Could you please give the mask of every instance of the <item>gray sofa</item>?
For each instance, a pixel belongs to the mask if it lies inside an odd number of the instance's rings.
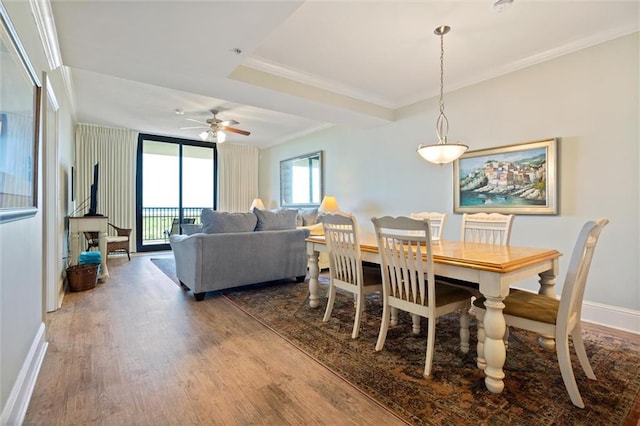
[[[217,212],[210,209],[203,209],[201,216],[202,226],[190,235],[171,235],[170,242],[176,265],[176,275],[184,289],[192,290],[197,301],[203,300],[206,292],[220,290],[257,283],[295,277],[301,283],[306,275],[307,262],[305,240],[310,231],[303,229],[296,229],[296,212],[284,210],[280,211],[257,210],[247,213],[233,213]]]

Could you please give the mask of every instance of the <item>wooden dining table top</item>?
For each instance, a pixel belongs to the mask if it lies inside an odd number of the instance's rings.
[[[544,261],[552,260],[560,257],[561,253],[555,249],[497,245],[484,243],[476,243],[460,241],[440,240],[433,240],[432,247],[434,262],[449,265],[500,273],[508,273]],[[360,249],[364,253],[378,254],[378,247],[374,235],[362,235],[360,239]],[[309,243],[326,244],[324,236],[310,236],[305,240]]]

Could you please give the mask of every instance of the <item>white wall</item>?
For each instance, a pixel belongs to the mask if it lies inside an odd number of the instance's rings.
[[[42,229],[44,217],[57,212],[45,212],[41,207],[35,217],[7,223],[0,223],[0,423],[15,424],[21,411],[25,409],[28,402],[30,381],[34,379],[43,352],[34,353],[34,349],[42,350],[42,335],[44,328],[43,253]],[[43,71],[49,71],[46,58],[31,10],[29,2],[3,2],[16,29],[33,67],[40,79]],[[59,119],[60,163],[57,167],[62,180],[70,174],[70,166],[73,160],[73,123],[60,72],[55,70],[49,76],[60,107]],[[64,217],[57,217],[56,222],[62,246],[66,250],[64,227]],[[42,162],[39,168],[39,206],[42,206]],[[69,183],[65,181],[60,185],[66,192]],[[64,204],[70,201],[68,196],[61,196]],[[55,259],[58,264],[63,259]]]
[[[450,122],[449,140],[465,142],[473,150],[558,137],[559,216],[519,215],[515,219],[511,241],[513,245],[558,248],[563,254],[557,288],[559,295],[571,251],[580,227],[589,219],[606,216],[611,222],[603,232],[595,255],[585,300],[633,311],[627,328],[640,332],[640,324],[637,319],[640,310],[639,259],[639,98],[639,33],[624,37],[469,87],[445,94],[446,112]],[[279,199],[279,160],[322,149],[325,155],[325,194],[335,195],[342,209],[356,214],[364,232],[373,232],[371,216],[408,214],[413,211],[433,210],[450,213],[444,236],[448,239],[459,239],[461,215],[453,213],[452,165],[434,166],[420,159],[415,150],[419,143],[435,143],[435,122],[438,111],[437,98],[399,110],[396,122],[374,129],[334,128],[262,151],[260,166],[260,196],[268,207],[276,207]],[[537,283],[523,283],[523,287],[537,289]]]

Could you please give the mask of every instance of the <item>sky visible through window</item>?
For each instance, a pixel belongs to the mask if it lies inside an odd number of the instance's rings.
[[[145,153],[143,157],[143,207],[177,207],[179,194],[179,162],[177,156],[151,154]],[[183,157],[183,208],[196,207],[200,208],[213,207],[213,174],[212,159]]]

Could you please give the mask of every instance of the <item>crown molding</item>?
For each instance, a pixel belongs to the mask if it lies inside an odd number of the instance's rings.
[[[396,109],[395,103],[387,99],[371,95],[371,94],[344,84],[294,69],[264,58],[253,56],[247,58],[243,63],[245,66],[283,78],[291,80],[314,87],[369,103],[389,109]]]
[[[50,70],[53,70],[62,65],[62,61],[57,37],[57,33],[51,7],[49,0],[29,0],[38,32],[46,55]]]

